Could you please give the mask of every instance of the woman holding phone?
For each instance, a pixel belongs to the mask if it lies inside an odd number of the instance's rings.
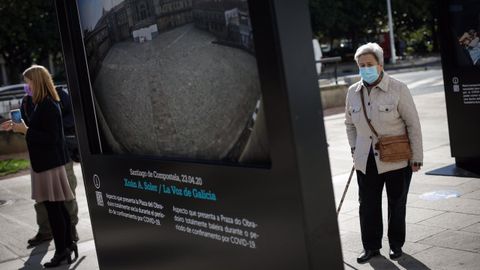
[[[37,202],[44,202],[47,210],[48,217],[52,230],[56,251],[51,261],[44,264],[46,268],[58,266],[63,262],[72,263],[71,252],[75,252],[75,260],[78,256],[77,245],[72,241],[71,232],[71,222],[70,217],[65,207],[64,201],[72,200],[74,196],[69,185],[64,165],[68,162],[68,157],[62,125],[62,116],[59,104],[60,99],[53,83],[51,76],[45,67],[37,65],[33,65],[24,71],[23,76],[33,95],[34,110],[30,118],[28,127],[22,120],[19,124],[11,120],[1,123],[2,129],[24,134],[26,139],[31,164],[32,198]]]

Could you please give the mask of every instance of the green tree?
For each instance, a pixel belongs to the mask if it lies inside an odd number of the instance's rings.
[[[406,41],[410,47],[410,49],[417,53],[438,52],[439,48],[438,43],[438,21],[439,17],[438,3],[433,0],[408,0],[398,1],[392,0],[392,4],[394,11],[395,34],[400,38]]]
[[[333,40],[346,39],[351,41],[353,49],[367,41],[373,41],[377,40],[380,33],[388,32],[388,22],[386,0],[310,0],[310,7],[312,27],[315,36],[321,39],[325,42],[327,40],[332,44]],[[393,12],[394,29],[396,37],[401,39],[407,42],[411,49],[417,52],[438,51],[437,25],[438,17],[438,10],[436,1],[432,0],[391,0]]]
[[[30,0],[26,1],[10,0],[0,0],[0,16],[1,20],[0,29],[0,53],[6,62],[8,73],[9,81],[14,82],[18,82],[22,71],[33,63],[39,63],[48,59],[49,54],[55,55],[60,55],[61,49],[59,38],[58,27],[56,21],[54,2],[53,0]]]

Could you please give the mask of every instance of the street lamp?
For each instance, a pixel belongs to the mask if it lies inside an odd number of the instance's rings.
[[[390,43],[391,55],[390,62],[391,64],[395,64],[396,62],[396,53],[394,40],[393,25],[393,21],[391,9],[391,0],[387,0],[388,21],[389,29]]]

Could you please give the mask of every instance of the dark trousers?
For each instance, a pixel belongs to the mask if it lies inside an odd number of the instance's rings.
[[[412,171],[410,166],[401,169],[379,174],[378,173],[374,157],[372,153],[370,153],[365,174],[357,170],[357,178],[359,189],[359,200],[360,206],[359,211],[362,242],[365,250],[379,250],[382,246],[383,225],[382,218],[382,195],[383,187],[385,184],[388,200],[388,234],[389,244],[391,248],[401,248],[405,241],[405,234],[406,226],[405,221],[407,196],[412,175]]]
[[[71,221],[70,216],[65,206],[64,201],[57,201],[53,202],[49,201],[45,201],[45,205],[47,212],[49,222],[54,240],[56,251],[56,253],[60,253],[64,252],[66,248],[69,248],[72,243],[71,230]]]

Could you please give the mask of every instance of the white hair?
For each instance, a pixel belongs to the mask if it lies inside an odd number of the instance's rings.
[[[354,58],[358,65],[358,59],[361,55],[370,54],[374,55],[374,56],[380,65],[384,66],[384,61],[383,50],[377,43],[373,43],[369,42],[369,43],[363,45],[359,47],[356,51]]]

